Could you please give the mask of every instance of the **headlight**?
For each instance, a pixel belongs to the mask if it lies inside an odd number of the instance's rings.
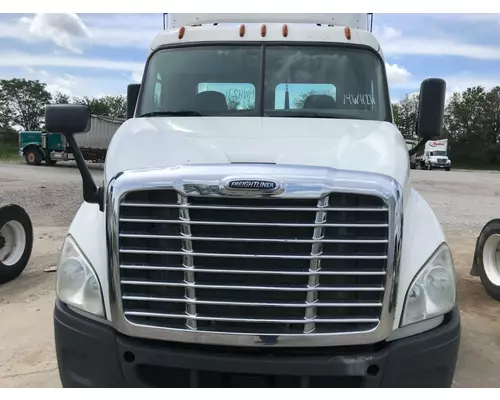
[[[401,325],[404,326],[438,316],[447,313],[454,307],[456,298],[456,283],[454,267],[451,253],[447,245],[443,243],[431,257],[417,275],[409,288],[406,298]]]
[[[61,301],[67,304],[100,317],[104,317],[104,311],[102,294],[100,284],[96,275],[92,267],[71,236],[67,236],[62,249],[57,271],[56,292]]]

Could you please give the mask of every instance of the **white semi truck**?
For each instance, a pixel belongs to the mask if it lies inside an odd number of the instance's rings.
[[[170,14],[166,28],[153,39],[141,84],[128,86],[128,120],[118,129],[108,148],[103,181],[97,186],[78,151],[74,135],[88,130],[88,109],[79,105],[50,105],[46,112],[47,129],[64,133],[75,152],[82,177],[84,201],[73,220],[61,252],[57,275],[57,298],[54,311],[55,339],[60,377],[64,387],[451,387],[460,341],[460,317],[456,302],[456,280],[452,257],[443,230],[430,206],[409,183],[409,153],[404,139],[394,124],[384,57],[379,43],[368,27],[366,14]],[[418,132],[423,144],[442,130],[445,88],[443,79],[427,79],[421,84]]]
[[[441,140],[431,140],[426,143],[424,153],[422,158],[423,162],[427,169],[444,169],[447,171],[451,171],[451,161],[448,155],[448,139],[443,139]]]

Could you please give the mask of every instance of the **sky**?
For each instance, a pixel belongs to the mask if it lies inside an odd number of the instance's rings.
[[[0,79],[19,77],[42,80],[52,93],[60,91],[71,96],[92,96],[125,94],[127,85],[139,81],[151,41],[163,27],[162,14],[0,14]],[[374,14],[374,32],[380,42],[385,57],[392,102],[396,101],[406,94],[417,91],[422,80],[429,77],[444,78],[447,82],[448,95],[474,85],[481,85],[489,88],[500,84],[500,14]]]

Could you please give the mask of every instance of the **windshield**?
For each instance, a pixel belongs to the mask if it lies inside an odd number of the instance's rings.
[[[153,54],[147,66],[137,116],[169,115],[174,116],[253,116],[350,118],[372,120],[391,121],[388,93],[381,60],[371,51],[365,49],[336,46],[286,45],[239,45],[195,46],[162,49]]]

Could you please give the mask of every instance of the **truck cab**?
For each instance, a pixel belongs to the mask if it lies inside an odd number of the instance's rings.
[[[460,318],[456,302],[456,283],[452,257],[442,228],[429,205],[411,185],[408,148],[393,119],[383,52],[363,14],[169,14],[165,29],[153,39],[141,84],[128,86],[128,118],[115,133],[108,148],[103,181],[96,185],[86,166],[74,136],[89,129],[89,111],[82,105],[50,105],[46,112],[46,124],[49,130],[64,132],[82,174],[84,201],[71,223],[58,266],[54,317],[56,349],[61,380],[64,387],[371,387],[451,387],[460,339]],[[446,82],[428,78],[421,86],[418,131],[422,145],[442,129]]]

